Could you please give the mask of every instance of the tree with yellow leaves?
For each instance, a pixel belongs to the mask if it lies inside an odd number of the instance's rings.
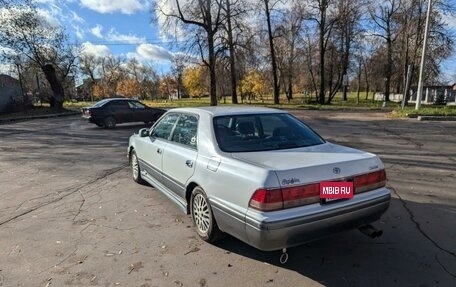
[[[250,100],[258,96],[262,98],[267,91],[267,83],[262,74],[257,70],[250,70],[246,75],[238,84],[238,91],[241,96],[243,102],[246,98],[246,97]]]
[[[183,84],[185,89],[188,93],[190,97],[200,97],[209,94],[209,88],[207,83],[208,81],[207,69],[202,66],[197,66],[195,67],[191,67],[184,70],[183,77]]]

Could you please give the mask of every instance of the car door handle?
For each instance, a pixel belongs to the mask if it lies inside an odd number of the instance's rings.
[[[193,161],[189,160],[188,160],[185,162],[188,167],[193,167]]]
[[[163,152],[161,148],[157,148],[156,152],[159,154],[163,154],[161,153]]]

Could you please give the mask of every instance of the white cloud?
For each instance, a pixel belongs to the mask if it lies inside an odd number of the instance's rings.
[[[99,24],[96,25],[96,26],[90,29],[90,31],[92,34],[98,38],[103,38],[103,35],[101,33],[103,29],[103,26]]]
[[[138,0],[81,0],[81,5],[85,7],[95,11],[103,14],[108,13],[120,12],[124,14],[132,14],[136,12],[142,10],[147,9],[146,3]]]
[[[71,18],[72,22],[81,23],[81,24],[86,22],[85,21],[85,20],[75,12],[74,11],[70,11],[71,14]]]
[[[175,1],[163,0],[156,0],[156,4],[158,9],[156,9],[155,14],[160,33],[160,37],[164,40],[167,40],[175,38],[186,38],[187,34],[180,24],[180,22],[176,20],[169,22],[170,18],[164,15],[177,14],[177,7]],[[183,2],[186,3],[186,1]]]
[[[34,0],[35,3],[42,4],[55,5],[55,2],[57,1],[53,0]]]
[[[135,58],[139,61],[141,62],[160,61],[169,61],[172,59],[173,55],[169,51],[162,47],[152,44],[141,44],[136,48],[136,52],[132,53],[128,53],[127,56],[129,58]]]
[[[145,42],[145,38],[143,37],[139,37],[131,34],[125,35],[127,34],[121,34],[118,32],[113,28],[111,28],[111,29],[108,34],[107,33],[106,39],[110,41],[114,41],[119,42],[133,44],[143,43]]]
[[[82,43],[82,53],[86,55],[92,55],[98,58],[106,57],[112,55],[112,54],[108,47],[104,45],[99,45],[93,44],[89,42],[86,42]]]
[[[79,39],[83,39],[85,35],[85,33],[84,29],[80,27],[77,25],[72,25],[73,28],[75,32],[76,37]]]
[[[38,13],[38,15],[48,26],[48,28],[59,29],[61,28],[61,24],[57,18],[55,17],[53,12],[49,10],[41,9],[37,9]]]

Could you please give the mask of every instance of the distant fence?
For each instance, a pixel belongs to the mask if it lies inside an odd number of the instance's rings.
[[[421,102],[424,104],[456,104],[456,90],[451,88],[433,87],[428,88],[424,87]],[[401,102],[403,98],[403,94],[390,94],[390,101],[397,102]],[[377,101],[384,101],[384,93],[376,93],[374,99]],[[409,102],[416,102],[417,94],[416,90],[410,95]]]

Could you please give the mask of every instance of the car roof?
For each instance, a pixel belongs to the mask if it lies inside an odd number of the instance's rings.
[[[92,106],[101,107],[110,102],[117,101],[136,101],[138,100],[127,98],[122,98],[118,97],[120,98],[107,98],[100,100]]]
[[[134,99],[126,98],[122,98],[118,97],[120,98],[109,98],[103,99],[107,102],[112,101],[137,101]]]
[[[250,106],[212,106],[210,107],[204,107],[174,108],[169,111],[180,112],[195,113],[200,114],[204,113],[209,114],[214,117],[217,116],[233,115],[234,114],[238,115],[247,114],[254,114],[277,113],[287,113],[281,110],[269,108]]]

